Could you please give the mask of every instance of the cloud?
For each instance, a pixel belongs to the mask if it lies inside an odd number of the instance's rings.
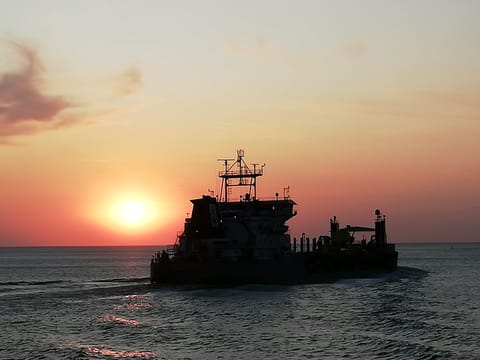
[[[71,102],[60,96],[53,96],[45,94],[41,84],[43,84],[41,75],[44,71],[36,51],[30,47],[16,42],[8,42],[24,63],[20,69],[14,70],[0,74],[0,137],[32,133],[44,130],[62,127],[70,124],[76,122],[72,117],[67,117],[59,116],[66,110],[74,106]]]
[[[434,91],[419,91],[415,93],[415,95],[435,103],[439,106],[439,105],[456,107],[458,112],[458,108],[477,110],[477,115],[480,108],[480,96],[478,90],[468,90],[444,91],[436,90]]]
[[[282,63],[292,68],[298,68],[300,65],[299,61],[292,56],[286,51],[282,49],[274,47],[261,36],[257,35],[254,41],[249,41],[246,43],[230,40],[225,42],[225,48],[232,54],[238,57],[250,60],[265,62],[275,62]]]
[[[101,79],[101,83],[93,79],[85,81],[85,76],[67,85],[66,90],[70,87],[75,91],[76,102],[69,100],[66,96],[48,94],[45,89],[46,72],[42,65],[38,52],[30,46],[16,41],[4,40],[7,45],[19,59],[17,69],[0,72],[0,144],[10,144],[10,137],[35,134],[41,132],[82,124],[89,124],[101,121],[105,116],[109,116],[113,110],[106,112],[103,108],[116,108],[111,101],[130,95],[143,86],[142,72],[136,67],[130,67],[115,75]],[[97,94],[83,101],[78,100],[85,93],[96,93]],[[82,85],[90,90],[78,92]],[[104,93],[110,93],[110,96],[100,96]]]
[[[359,39],[355,39],[348,42],[344,45],[343,49],[343,53],[350,59],[354,59],[358,58],[362,56],[366,53],[367,49],[367,44],[363,41]]]
[[[127,96],[133,93],[143,86],[143,82],[142,75],[141,71],[137,68],[132,66],[123,72],[114,77],[115,95],[120,97]]]

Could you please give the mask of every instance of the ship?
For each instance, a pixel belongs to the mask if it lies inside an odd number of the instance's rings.
[[[278,193],[271,199],[257,199],[257,182],[264,172],[265,164],[246,164],[243,150],[237,150],[236,159],[218,159],[223,162],[222,170],[217,173],[222,182],[217,197],[212,193],[191,200],[193,207],[191,214],[186,217],[183,230],[177,234],[175,245],[152,256],[150,267],[150,279],[152,284],[199,284],[222,285],[249,284],[302,284],[334,281],[341,278],[353,278],[366,277],[395,270],[398,262],[398,254],[393,243],[387,243],[386,217],[378,208],[374,213],[374,227],[348,225],[342,228],[336,217],[330,218],[330,234],[311,238],[303,234],[297,238],[291,238],[287,221],[297,215],[296,204],[290,197],[289,187],[284,188],[282,196]],[[363,233],[361,241],[354,238],[357,233]]]

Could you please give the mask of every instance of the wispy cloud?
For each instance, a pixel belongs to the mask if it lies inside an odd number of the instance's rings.
[[[343,51],[344,55],[350,59],[355,59],[359,58],[365,54],[368,48],[366,43],[362,40],[358,39],[353,39],[344,44],[343,49]]]
[[[225,48],[232,54],[238,57],[250,60],[262,62],[275,62],[284,64],[292,68],[298,68],[301,64],[299,60],[293,56],[287,51],[278,47],[275,47],[261,36],[257,35],[254,40],[250,40],[242,42],[233,40],[226,41],[224,44]]]
[[[113,79],[114,91],[115,95],[121,97],[130,95],[140,89],[143,85],[142,73],[139,68],[131,66],[127,69],[114,77]]]
[[[74,106],[70,101],[60,96],[54,96],[46,94],[42,86],[44,81],[41,76],[44,71],[36,51],[32,48],[26,45],[10,41],[9,44],[20,58],[23,64],[20,69],[9,71],[0,75],[0,137],[22,134],[26,134],[69,125],[77,121],[71,117],[61,116],[64,111]]]
[[[111,116],[111,112],[116,112],[120,110],[115,108],[115,100],[133,94],[143,86],[142,74],[139,68],[133,66],[115,75],[104,77],[98,83],[98,78],[85,81],[81,80],[68,84],[67,88],[77,89],[82,86],[97,90],[97,96],[81,100],[82,94],[74,91],[75,95],[71,96],[49,94],[45,86],[48,79],[48,75],[43,66],[38,51],[29,45],[17,41],[3,40],[6,47],[17,57],[19,66],[11,70],[0,72],[0,144],[11,144],[10,138],[21,135],[29,135],[50,130],[55,130],[75,125],[99,122],[106,116]],[[102,91],[105,95],[110,92],[110,96],[101,96]],[[105,108],[111,109],[105,112]],[[76,100],[72,101],[73,96]]]
[[[409,89],[395,90],[391,92],[386,92],[375,97],[357,95],[359,96],[350,98],[342,97],[332,97],[324,99],[318,97],[292,98],[276,102],[270,106],[285,113],[294,113],[298,118],[302,118],[304,114],[313,115],[319,118],[349,121],[349,124],[376,124],[375,126],[387,128],[399,126],[410,127],[444,127],[449,129],[453,126],[463,127],[473,129],[478,133],[480,122],[480,91],[473,88],[453,89],[455,90]]]
[[[476,115],[480,114],[480,96],[478,91],[472,90],[456,90],[444,91],[437,90],[433,91],[418,91],[413,94],[425,100],[436,104],[436,106],[443,105],[444,107],[448,106],[455,107],[456,110],[462,109],[467,110],[473,110],[478,114]]]
[[[342,101],[336,103],[338,112],[366,117],[373,119],[395,119],[404,123],[415,123],[419,124],[433,121],[438,124],[457,123],[471,124],[476,123],[480,120],[480,97],[476,91],[465,90],[447,91],[430,91],[407,90],[401,91],[386,99]]]

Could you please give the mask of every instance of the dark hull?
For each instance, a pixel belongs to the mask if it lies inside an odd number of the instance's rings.
[[[375,274],[394,270],[397,266],[398,253],[394,251],[383,251],[379,249],[366,252],[352,253],[339,251],[320,254],[311,253],[305,254],[290,254],[274,260],[253,260],[233,261],[223,260],[195,261],[181,258],[160,262],[151,262],[151,282],[158,284],[210,284],[214,285],[231,284],[295,284],[318,283],[332,281],[343,278],[355,278],[371,276]]]

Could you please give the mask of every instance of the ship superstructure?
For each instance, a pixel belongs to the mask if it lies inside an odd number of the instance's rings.
[[[211,196],[205,196],[192,200],[193,206],[191,217],[186,219],[183,233],[179,236],[177,247],[175,251],[177,256],[197,256],[201,259],[216,258],[227,258],[240,260],[249,259],[269,259],[277,257],[290,251],[290,238],[286,221],[296,214],[293,208],[296,203],[286,196],[270,200],[258,200],[256,195],[257,177],[262,176],[264,165],[260,166],[254,165],[253,170],[245,163],[243,150],[237,150],[237,159],[231,165],[225,159],[225,169],[219,172],[219,176],[222,180],[221,192],[219,199]],[[232,195],[231,187],[238,187],[248,190],[234,200],[228,197]]]

